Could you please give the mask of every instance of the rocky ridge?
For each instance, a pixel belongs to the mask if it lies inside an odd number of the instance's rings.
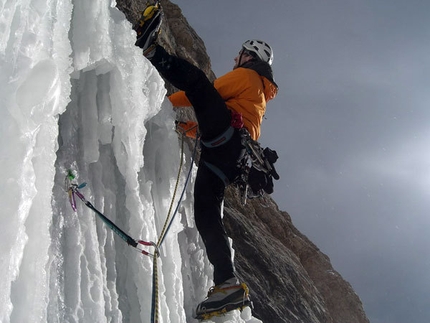
[[[369,323],[360,300],[352,288],[332,266],[328,257],[324,254],[305,236],[295,228],[288,213],[281,211],[273,200],[268,196],[250,201],[246,206],[241,205],[239,197],[234,188],[229,188],[226,195],[224,221],[229,234],[232,238],[235,251],[235,262],[237,270],[243,280],[249,285],[254,303],[254,316],[267,323]],[[167,0],[161,0],[165,15],[161,42],[168,50],[200,67],[212,81],[215,77],[203,41],[189,25],[178,6]],[[127,17],[131,23],[135,22],[146,4],[140,0],[117,0],[117,6]],[[175,90],[167,85],[169,93]]]

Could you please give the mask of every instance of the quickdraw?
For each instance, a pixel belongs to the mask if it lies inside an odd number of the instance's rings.
[[[103,222],[115,233],[123,240],[132,247],[140,253],[144,255],[151,256],[159,256],[158,246],[155,242],[149,241],[145,241],[140,239],[136,240],[127,234],[122,230],[114,223],[92,205],[79,190],[85,187],[88,183],[76,184],[75,182],[76,180],[72,170],[68,170],[68,173],[65,180],[66,186],[67,192],[68,190],[69,201],[73,210],[77,212],[76,200],[76,196],[89,208],[96,213]],[[154,251],[155,252],[151,253],[145,250],[144,247],[154,247]]]

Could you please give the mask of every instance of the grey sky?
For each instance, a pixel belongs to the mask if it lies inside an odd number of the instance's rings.
[[[241,43],[250,38],[261,38],[274,48],[274,74],[280,89],[278,97],[269,103],[260,142],[277,150],[281,157],[277,167],[281,177],[273,195],[280,208],[290,213],[296,226],[313,241],[330,257],[334,266],[353,286],[362,300],[371,323],[430,323],[430,221],[428,211],[430,207],[430,153],[428,147],[430,136],[430,1],[359,0],[278,0],[274,1],[240,0],[230,1],[172,0],[181,6],[186,17],[205,42],[215,73],[219,76],[230,70]]]

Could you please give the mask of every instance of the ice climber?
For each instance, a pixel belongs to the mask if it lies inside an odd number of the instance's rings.
[[[206,299],[196,307],[196,318],[204,318],[218,312],[225,312],[249,304],[248,290],[245,284],[240,282],[236,276],[228,239],[221,216],[225,187],[238,176],[237,162],[243,149],[239,128],[243,125],[255,141],[259,138],[261,122],[266,110],[266,102],[276,97],[278,87],[274,81],[271,66],[273,55],[271,47],[262,40],[249,40],[244,43],[234,61],[235,63],[232,71],[217,79],[212,84],[201,70],[183,59],[170,55],[157,42],[162,16],[160,7],[156,5],[147,8],[144,12],[138,28],[136,45],[142,48],[144,54],[163,77],[181,91],[173,94],[169,98],[174,107],[193,106],[199,126],[201,145],[201,155],[194,188],[194,215],[197,228],[204,243],[209,260],[214,268],[214,286],[210,290]]]

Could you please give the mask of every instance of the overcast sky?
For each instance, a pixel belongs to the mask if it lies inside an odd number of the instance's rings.
[[[277,182],[273,196],[280,207],[291,215],[294,224],[329,256],[334,266],[352,285],[362,300],[371,323],[430,323],[430,223],[428,211],[430,207],[430,126],[430,0],[307,0],[259,0],[172,0],[180,5],[185,16],[205,42],[215,73],[219,76],[231,70],[240,45],[249,38],[261,38],[274,48],[273,68],[280,91],[276,99],[269,103],[260,142],[277,150],[280,156],[277,167],[282,179]]]

